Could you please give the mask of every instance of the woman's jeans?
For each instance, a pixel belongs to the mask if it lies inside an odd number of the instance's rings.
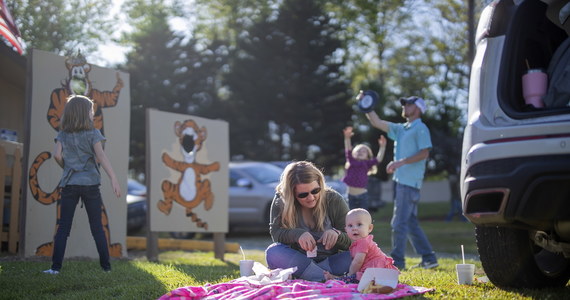
[[[60,202],[60,215],[57,225],[57,231],[54,238],[54,246],[51,269],[59,271],[61,269],[67,241],[68,237],[70,233],[76,206],[81,198],[84,204],[88,217],[92,235],[95,241],[100,260],[100,264],[103,270],[111,270],[107,240],[102,223],[102,200],[98,185],[91,185],[87,186],[79,185],[69,185],[62,188]]]
[[[403,184],[395,183],[395,194],[393,216],[391,221],[392,231],[392,247],[391,256],[394,260],[394,264],[400,269],[405,268],[405,254],[407,240],[409,239],[416,252],[422,256],[422,262],[437,262],[437,259],[427,238],[420,226],[417,217],[417,207],[420,197],[420,190]]]
[[[349,205],[349,209],[359,208],[368,209],[368,192],[365,192],[359,195],[348,195]]]
[[[349,251],[344,251],[330,256],[324,260],[319,262],[318,263],[304,254],[282,243],[273,243],[265,251],[267,264],[270,269],[274,269],[278,268],[285,269],[293,267],[297,267],[297,271],[293,273],[294,277],[312,281],[324,281],[324,271],[327,271],[335,275],[342,275],[348,271],[352,260]]]

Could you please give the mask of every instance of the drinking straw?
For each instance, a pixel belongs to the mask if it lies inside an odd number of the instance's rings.
[[[244,261],[245,259],[245,254],[242,247],[241,246],[240,244],[240,248],[243,258]]]
[[[530,70],[530,66],[528,62],[528,59],[525,59],[526,65],[528,70]]]
[[[462,255],[463,263],[464,265],[465,263],[464,248],[463,244],[462,243],[461,248]],[[241,246],[240,247],[241,249]]]

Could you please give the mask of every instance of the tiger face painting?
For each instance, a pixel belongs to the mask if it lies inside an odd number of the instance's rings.
[[[157,205],[158,209],[166,215],[170,214],[174,201],[186,209],[186,215],[201,228],[207,229],[208,224],[197,216],[192,210],[203,202],[205,210],[211,210],[214,200],[214,195],[211,190],[211,182],[207,179],[202,179],[202,175],[219,170],[220,166],[219,162],[215,162],[210,164],[201,164],[196,161],[197,152],[201,150],[204,143],[207,137],[207,131],[205,127],[200,128],[193,120],[187,120],[183,122],[177,121],[174,126],[174,131],[180,145],[180,150],[183,157],[183,161],[176,161],[166,152],[162,154],[162,161],[167,167],[180,172],[180,176],[177,182],[173,183],[167,180],[163,181],[161,186],[164,198],[164,200],[160,200]]]

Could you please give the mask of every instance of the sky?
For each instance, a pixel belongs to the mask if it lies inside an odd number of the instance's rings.
[[[125,62],[126,58],[126,54],[130,48],[121,46],[116,43],[110,41],[106,43],[99,45],[98,50],[90,55],[90,62],[96,65],[107,67],[116,65]],[[118,21],[120,26],[119,30],[114,32],[113,36],[110,38],[119,38],[123,32],[128,32],[130,29],[126,22],[126,17],[120,14],[120,7],[124,0],[113,0],[113,6],[111,10],[110,15],[115,15],[116,13],[119,17]]]
[[[117,15],[117,18],[119,26],[119,30],[115,31],[107,43],[99,45],[98,50],[90,55],[90,62],[96,65],[104,67],[111,67],[126,61],[126,55],[130,49],[130,47],[121,46],[110,39],[116,39],[120,38],[122,33],[132,31],[131,27],[127,23],[127,17],[121,12],[120,8],[124,1],[125,0],[113,0],[113,6],[109,15]],[[191,26],[190,21],[180,18],[174,18],[169,21],[172,30],[184,33],[190,31],[187,29]]]

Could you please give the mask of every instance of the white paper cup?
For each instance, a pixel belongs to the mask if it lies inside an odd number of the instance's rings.
[[[456,268],[458,284],[467,284],[469,285],[473,283],[474,273],[475,269],[475,265],[473,264],[456,264]]]
[[[240,260],[240,274],[242,277],[245,276],[249,276],[254,275],[253,269],[254,261],[252,260]]]

